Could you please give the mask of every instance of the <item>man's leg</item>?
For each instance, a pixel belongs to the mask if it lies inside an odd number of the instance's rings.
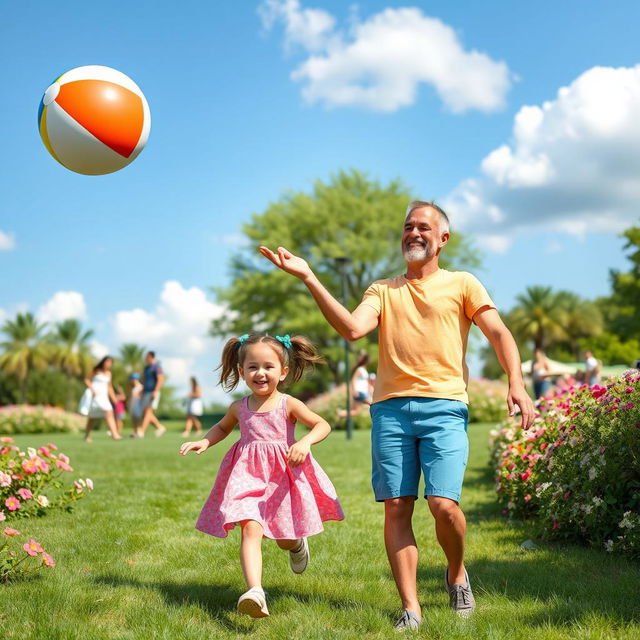
[[[148,427],[149,423],[152,419],[154,417],[152,408],[150,405],[144,407],[143,412],[142,421],[138,431],[140,436],[144,437],[146,430]]]
[[[455,501],[448,498],[429,495],[428,500],[429,507],[434,518],[437,538],[444,552],[448,562],[448,583],[453,584],[465,584],[464,565],[464,553],[466,529],[466,522],[463,512]]]
[[[385,512],[384,539],[387,554],[398,592],[402,602],[403,609],[407,609],[420,616],[421,610],[417,595],[417,578],[418,550],[412,527],[412,518],[415,501],[413,496],[402,497],[385,500]]]

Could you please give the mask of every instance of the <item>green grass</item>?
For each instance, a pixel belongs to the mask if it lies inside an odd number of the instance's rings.
[[[395,637],[390,627],[400,608],[382,544],[382,506],[373,501],[369,481],[369,433],[356,431],[353,442],[345,442],[345,432],[335,432],[313,451],[338,489],[346,515],[344,523],[328,523],[324,533],[311,539],[312,564],[300,577],[289,572],[286,554],[269,541],[264,544],[264,582],[272,617],[255,621],[235,614],[235,602],[244,589],[238,558],[238,530],[222,541],[194,531],[194,523],[213,482],[216,469],[232,438],[201,456],[178,457],[178,424],[164,438],[113,442],[99,431],[91,445],[83,444],[79,435],[21,436],[15,439],[22,448],[53,440],[71,459],[75,477],[92,477],[96,486],[94,493],[79,503],[74,513],[54,513],[44,518],[13,521],[14,526],[38,539],[57,560],[57,567],[27,580],[0,587],[0,637],[11,639],[121,639],[316,638],[347,639]],[[471,452],[462,505],[468,517],[467,563],[479,608],[473,618],[462,622],[450,613],[442,586],[443,560],[424,499],[418,502],[414,522],[420,548],[419,588],[425,622],[420,633],[410,637],[511,639],[640,638],[639,565],[594,549],[542,544],[534,551],[521,550],[520,543],[532,535],[527,525],[504,521],[494,500],[487,448],[489,425],[470,426]]]

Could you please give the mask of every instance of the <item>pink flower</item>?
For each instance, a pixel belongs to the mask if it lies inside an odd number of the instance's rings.
[[[569,489],[566,493],[565,491],[564,497],[563,495],[564,500],[568,500],[572,493]]]
[[[42,447],[39,447],[38,451],[42,456],[46,457],[50,457],[51,455],[51,453],[48,447],[44,446],[40,446]]]
[[[28,500],[33,498],[33,496],[30,490],[25,488],[20,488],[17,492],[20,497],[24,500]]]
[[[92,479],[88,478],[86,478],[86,483],[87,487],[91,492],[94,488],[94,485]]]
[[[627,403],[621,408],[626,410],[634,408],[635,404],[633,403]]]
[[[59,460],[68,464],[70,461],[70,460],[65,454],[61,453],[58,456],[58,460]]]
[[[31,539],[23,545],[23,549],[27,552],[28,555],[32,556],[36,556],[40,553],[44,551],[43,547],[39,543],[33,539]]]
[[[46,445],[50,450],[54,451],[58,450],[58,448],[55,444],[51,443],[47,443],[47,445]]]
[[[0,437],[0,442],[4,444],[11,444],[15,441],[12,438],[8,437],[2,437],[1,439]]]
[[[560,528],[560,523],[558,521],[554,521],[553,524],[553,529],[555,530]]]
[[[55,562],[54,560],[50,555],[43,551],[42,554],[43,566],[48,567],[54,567],[56,563]]]
[[[10,511],[16,511],[20,509],[21,504],[19,500],[14,496],[9,496],[5,501],[5,505],[8,509]]]
[[[528,494],[524,496],[524,501],[528,503],[531,499],[531,495],[529,494]]]
[[[49,464],[43,459],[39,457],[37,457],[33,459],[35,459],[36,465],[38,469],[39,470],[45,473],[49,472]]]
[[[2,471],[0,471],[0,487],[7,487],[11,485],[12,479],[10,475]]]
[[[73,468],[66,462],[62,461],[58,459],[57,461],[56,459],[56,466],[62,470],[65,471],[73,471]]]
[[[8,447],[2,447],[0,450],[0,454],[3,455],[8,455],[11,451],[12,450]]]
[[[10,527],[5,527],[3,534],[6,537],[14,537],[20,535],[19,531]]]
[[[83,488],[81,484],[77,481],[73,481],[75,482],[73,484],[75,488],[77,493],[79,494],[83,492]]]
[[[22,469],[28,474],[36,474],[39,470],[34,458],[29,458],[31,459],[23,460],[22,465]]]
[[[625,393],[633,393],[634,391],[635,390],[631,387],[627,387],[626,389],[625,387]]]
[[[531,471],[529,470],[528,470],[521,474],[520,478],[522,482],[526,482],[531,475]]]

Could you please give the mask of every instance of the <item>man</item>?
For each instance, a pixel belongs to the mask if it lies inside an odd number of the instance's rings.
[[[417,629],[422,621],[416,583],[418,552],[412,528],[412,518],[421,470],[425,477],[425,496],[434,519],[437,537],[448,561],[444,579],[452,607],[460,616],[468,616],[476,606],[463,560],[466,523],[458,504],[467,456],[467,371],[465,355],[470,322],[479,326],[492,345],[509,379],[507,402],[510,415],[514,415],[516,405],[520,408],[523,428],[529,428],[534,416],[533,404],[525,389],[517,346],[483,286],[470,273],[445,271],[438,266],[439,255],[450,237],[448,217],[432,202],[416,201],[408,206],[402,237],[402,251],[407,264],[405,275],[372,283],[353,314],[343,307],[323,286],[305,261],[281,247],[275,253],[263,246],[259,251],[279,268],[303,280],[328,322],[346,339],[354,341],[379,328],[379,365],[371,413],[372,417],[372,482],[376,499],[385,503],[384,537],[388,558],[404,610],[394,627],[399,631]]]
[[[137,432],[138,437],[144,437],[146,431],[150,422],[153,424],[156,430],[155,435],[160,438],[167,430],[160,422],[153,412],[158,409],[160,398],[160,391],[165,379],[165,377],[160,362],[156,360],[155,352],[149,350],[145,356],[146,365],[143,372],[143,388],[142,403],[143,413],[142,422]]]

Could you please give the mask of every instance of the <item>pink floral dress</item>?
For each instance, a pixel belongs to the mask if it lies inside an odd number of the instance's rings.
[[[195,529],[217,537],[225,537],[235,524],[244,520],[254,520],[262,524],[265,537],[276,539],[295,539],[316,534],[323,530],[323,521],[344,519],[344,515],[331,481],[311,455],[299,466],[291,467],[287,460],[287,450],[295,441],[294,433],[295,425],[289,418],[286,406],[287,396],[283,394],[279,406],[268,412],[251,412],[248,405],[248,397],[242,398],[239,419],[241,437],[228,452],[221,463],[213,489],[202,510]]]

